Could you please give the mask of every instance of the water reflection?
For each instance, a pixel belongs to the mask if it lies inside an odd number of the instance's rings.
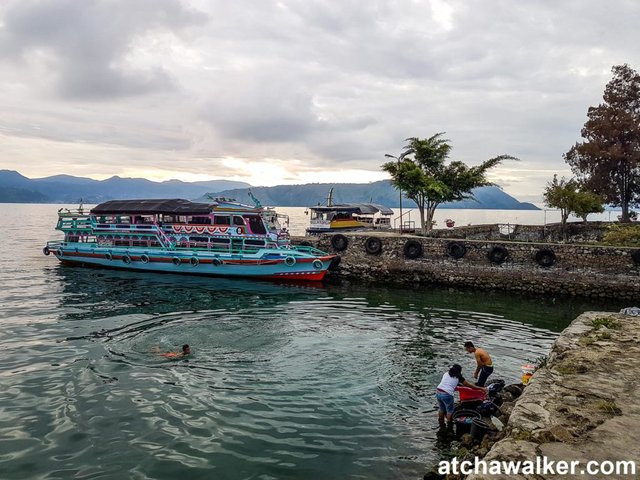
[[[167,274],[161,274],[75,267],[60,265],[55,271],[55,282],[63,288],[59,300],[62,314],[59,318],[66,320],[97,318],[108,315],[136,315],[168,313],[172,312],[228,309],[233,310],[250,304],[256,306],[285,302],[293,298],[302,301],[311,298],[317,298],[326,294],[325,286],[321,283],[280,283],[261,281]]]

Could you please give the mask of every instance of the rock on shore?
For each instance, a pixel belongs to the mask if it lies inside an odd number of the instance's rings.
[[[537,371],[512,411],[505,432],[505,437],[494,445],[485,457],[486,461],[535,460],[537,456],[544,456],[553,461],[580,461],[583,467],[590,461],[635,461],[640,468],[640,317],[590,311],[578,317],[560,336],[554,344],[545,366]],[[495,479],[531,479],[560,478],[544,475],[469,475],[468,480]],[[591,478],[584,475],[566,475],[561,478]],[[606,478],[633,478],[613,475]]]

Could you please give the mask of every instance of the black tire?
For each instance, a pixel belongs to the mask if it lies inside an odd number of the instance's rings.
[[[50,251],[48,247],[46,245],[43,249],[43,254],[47,256],[49,256],[50,255]]]
[[[509,254],[507,249],[503,246],[498,245],[491,248],[487,255],[488,260],[493,264],[497,264],[498,265],[503,263],[507,259]]]
[[[328,270],[336,270],[338,267],[341,261],[341,257],[338,255],[332,259],[330,264],[328,268]]]
[[[182,264],[182,260],[178,257],[174,257],[172,261],[175,266],[180,266]]]
[[[365,242],[365,249],[367,253],[373,255],[377,255],[381,253],[383,248],[383,244],[381,239],[377,237],[368,237]]]
[[[632,259],[635,266],[640,266],[640,249],[636,249],[638,250],[635,250],[630,254]]]
[[[415,259],[421,257],[423,254],[423,247],[420,241],[414,240],[408,240],[404,246],[404,256],[409,259]]]
[[[548,268],[552,266],[556,263],[556,257],[554,252],[550,249],[541,249],[536,252],[534,258],[536,263],[544,268]]]
[[[463,257],[466,253],[466,248],[464,244],[460,242],[452,242],[447,245],[447,252],[449,256],[455,259],[459,259]]]
[[[314,269],[319,270],[323,268],[323,266],[324,266],[322,261],[318,259],[315,259],[312,263]]]
[[[132,263],[131,262],[131,257],[127,254],[125,254],[122,258],[123,263],[128,264]]]
[[[218,258],[214,258],[212,261],[212,265],[217,267],[218,266],[222,265],[222,261]]]
[[[190,264],[194,267],[198,266],[199,265],[199,261],[198,257],[194,257],[196,256],[190,258]]]
[[[331,237],[331,244],[334,250],[339,251],[343,251],[347,248],[349,243],[348,238],[341,234],[336,234]]]
[[[150,263],[149,262],[150,260],[148,256],[149,255],[143,254],[140,257],[140,261],[144,264]]]

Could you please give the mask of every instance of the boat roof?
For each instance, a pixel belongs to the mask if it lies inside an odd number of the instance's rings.
[[[102,203],[91,209],[91,214],[180,214],[205,215],[211,213],[212,205],[205,203],[197,203],[182,199],[141,199],[137,200],[113,200]]]
[[[208,203],[194,202],[183,199],[140,199],[136,200],[112,200],[102,203],[91,209],[91,214],[163,214],[186,215],[207,215],[215,211],[249,212],[248,211],[258,212],[262,210],[254,207],[236,202],[230,199],[215,199]]]
[[[361,214],[374,214],[379,212],[383,215],[393,215],[393,211],[387,207],[381,205],[369,203],[352,203],[348,204],[335,204],[331,206],[320,206],[308,207],[312,210],[322,212],[329,212],[336,211]]]

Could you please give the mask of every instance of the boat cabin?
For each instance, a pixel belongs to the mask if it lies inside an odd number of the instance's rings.
[[[329,206],[317,206],[309,208],[310,214],[310,225],[306,231],[311,234],[344,230],[371,229],[387,229],[391,228],[391,217],[393,213],[392,209],[376,204],[336,204]]]

